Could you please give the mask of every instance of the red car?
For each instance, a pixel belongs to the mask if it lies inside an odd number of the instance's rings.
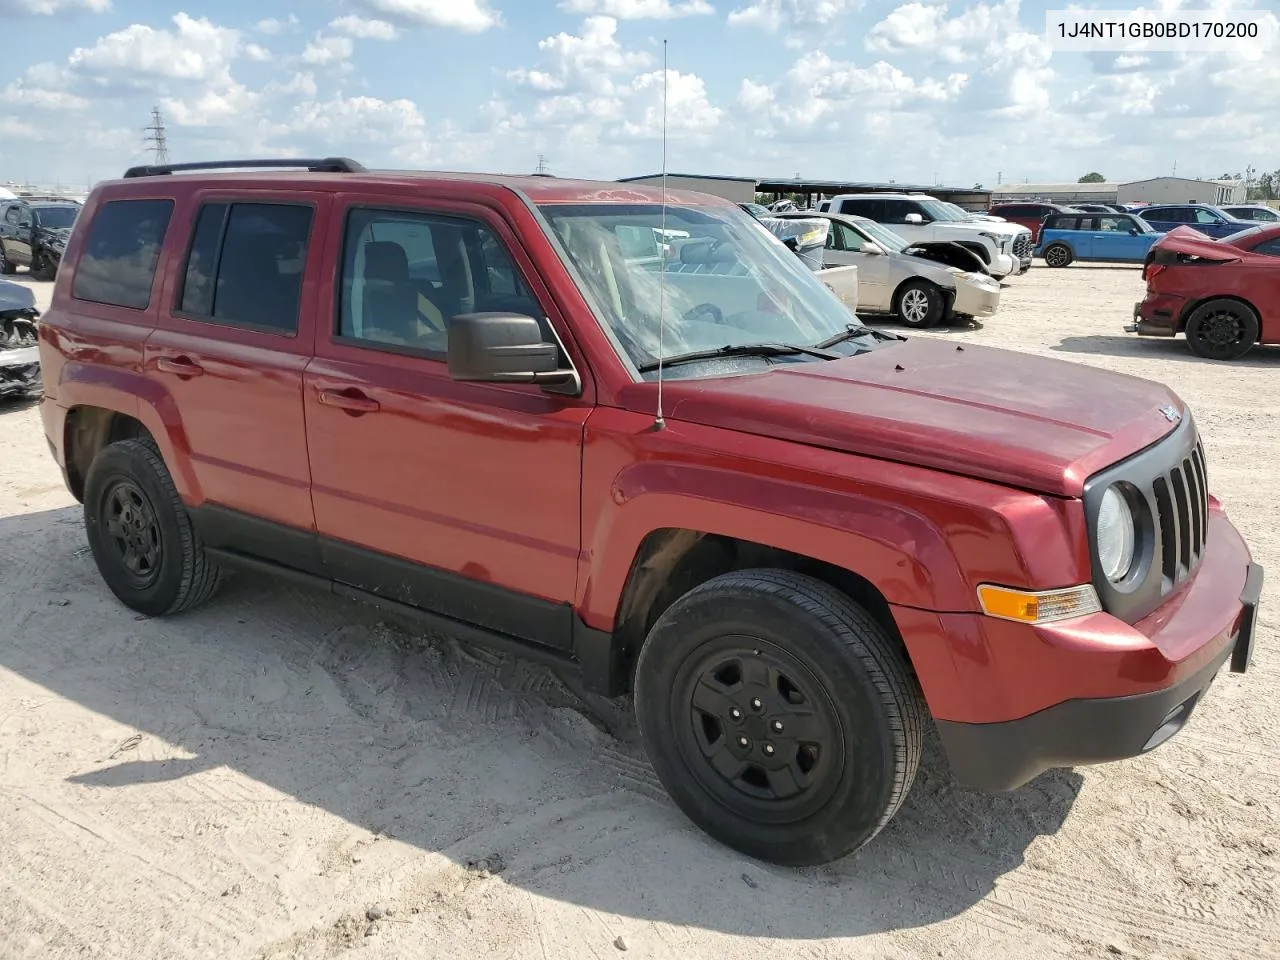
[[[549,177],[371,171],[347,159],[144,166],[94,188],[70,241],[40,332],[44,433],[72,494],[82,503],[88,543],[105,585],[131,610],[162,617],[211,601],[226,571],[277,576],[390,609],[463,639],[537,657],[609,696],[632,691],[639,730],[655,770],[681,810],[712,836],[752,856],[784,864],[819,864],[865,845],[895,815],[913,783],[928,728],[937,729],[955,779],[970,787],[1011,790],[1050,768],[1139,756],[1180,731],[1224,665],[1247,670],[1263,571],[1210,489],[1202,440],[1189,408],[1167,386],[1083,365],[932,338],[911,339],[865,327],[799,258],[732,202],[701,194]]]
[[[1046,202],[1007,202],[993,205],[987,212],[991,215],[1000,217],[1026,227],[1031,231],[1033,245],[1038,244],[1042,224],[1046,217],[1053,214],[1079,212],[1075,207]]]
[[[1145,298],[1134,306],[1134,322],[1126,326],[1126,331],[1145,336],[1172,337],[1184,332],[1190,349],[1195,355],[1225,362],[1243,357],[1255,344],[1280,344],[1280,224],[1251,227],[1217,241],[1190,227],[1178,226],[1154,244],[1142,267],[1147,289]]]

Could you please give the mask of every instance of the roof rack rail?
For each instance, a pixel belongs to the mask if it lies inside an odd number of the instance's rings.
[[[181,171],[214,170],[244,168],[276,168],[297,169],[304,168],[311,172],[352,173],[364,172],[366,168],[356,161],[348,158],[332,157],[319,159],[286,159],[276,158],[223,161],[211,161],[135,166],[125,171],[124,178],[134,178],[166,175]]]

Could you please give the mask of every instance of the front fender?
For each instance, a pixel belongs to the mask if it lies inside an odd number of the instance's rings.
[[[57,402],[69,411],[79,407],[96,407],[127,415],[141,422],[155,440],[180,495],[188,506],[198,505],[204,500],[191,460],[190,446],[174,399],[162,385],[136,370],[71,360],[62,365],[58,383]],[[64,439],[63,457],[70,448]]]
[[[672,420],[656,431],[649,416],[598,407],[587,425],[583,462],[583,541],[576,605],[583,620],[594,629],[613,631],[634,562],[646,540],[654,531],[680,529],[732,538],[809,557],[855,573],[872,584],[891,605],[942,612],[976,612],[976,586],[984,581],[1036,588],[1079,582],[1089,577],[1089,558],[1080,503],[1026,492],[949,473]]]

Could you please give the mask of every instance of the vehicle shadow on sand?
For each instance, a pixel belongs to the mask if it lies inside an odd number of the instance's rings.
[[[990,894],[999,878],[1020,866],[1032,841],[1058,832],[1081,788],[1080,774],[1052,771],[1014,794],[986,796],[953,788],[937,749],[929,750],[910,797],[891,825],[863,851],[827,867],[795,871],[761,864],[727,850],[690,825],[660,789],[638,745],[627,701],[591,700],[545,669],[520,659],[483,653],[396,623],[380,612],[321,592],[240,574],[202,609],[163,621],[139,617],[116,602],[102,583],[85,544],[79,509],[75,507],[0,519],[0,570],[10,582],[0,608],[7,638],[0,645],[0,666],[86,709],[59,712],[59,747],[32,759],[22,790],[54,792],[91,824],[107,804],[141,803],[151,811],[178,810],[204,790],[236,828],[250,831],[281,793],[340,818],[357,829],[315,830],[316,847],[345,832],[348,846],[328,853],[339,871],[359,871],[351,851],[360,844],[368,860],[372,833],[444,855],[463,870],[485,857],[507,885],[579,907],[740,935],[800,938],[850,936],[923,926],[956,916]],[[152,812],[129,826],[133,835],[167,834]],[[208,897],[215,903],[226,884],[211,864]],[[266,896],[271,890],[246,872],[245,895]],[[15,722],[38,730],[44,713],[31,712]]]
[[[1198,357],[1191,352],[1184,337],[1166,338],[1144,337],[1123,334],[1119,335],[1089,335],[1064,338],[1058,345],[1051,347],[1054,351],[1078,354],[1101,354],[1152,360],[1163,360],[1219,366],[1225,371],[1234,368],[1272,369],[1280,366],[1280,347],[1255,345],[1243,358],[1232,361],[1213,361]]]

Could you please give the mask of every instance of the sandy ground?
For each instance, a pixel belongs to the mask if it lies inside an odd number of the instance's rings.
[[[1059,957],[1280,958],[1280,739],[1273,719],[1280,687],[1275,605],[1264,601],[1255,667],[1245,678],[1224,673],[1187,731],[1146,759],[1047,775],[1015,794],[988,798],[950,788],[941,759],[930,757],[900,816],[868,849],[829,868],[798,872],[752,863],[705,838],[664,797],[638,747],[625,703],[587,703],[547,671],[394,625],[369,608],[241,575],[202,611],[167,621],[137,619],[109,596],[88,555],[79,515],[46,450],[35,406],[0,407],[0,957],[11,958],[321,958],[353,953],[370,958],[657,958],[1054,958]],[[1227,367],[1192,360],[1182,342],[1139,342],[1120,331],[1142,286],[1135,268],[1037,268],[1007,286],[1001,313],[982,329],[931,334],[1014,348],[1165,380],[1190,401],[1206,439],[1212,484],[1273,577],[1280,574],[1280,508],[1274,485],[1280,405],[1280,350],[1265,350]]]

